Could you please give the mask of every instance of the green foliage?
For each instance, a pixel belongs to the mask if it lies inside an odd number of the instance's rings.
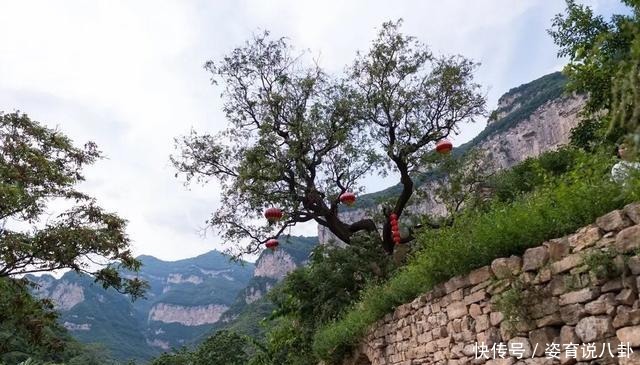
[[[38,300],[32,297],[28,290],[28,282],[21,280],[16,280],[8,278],[0,278],[0,355],[0,359],[10,363],[8,356],[15,358],[21,353],[26,358],[30,356],[42,356],[48,360],[55,360],[59,358],[64,350],[65,341],[64,330],[56,324],[57,315],[53,308],[52,302],[48,300]]]
[[[564,14],[558,14],[553,21],[553,27],[549,32],[560,49],[559,56],[568,56],[570,61],[563,71],[569,78],[569,89],[589,95],[587,110],[590,118],[579,125],[572,133],[572,143],[583,148],[592,148],[601,141],[616,142],[625,134],[633,140],[637,148],[640,144],[640,79],[638,75],[640,60],[640,3],[634,0],[622,0],[629,7],[627,15],[615,14],[608,21],[600,16],[596,16],[588,6],[578,4],[573,0],[567,0],[567,8]],[[609,135],[603,137],[603,124],[607,125]]]
[[[549,295],[542,290],[535,288],[531,285],[526,284],[517,278],[508,280],[503,285],[508,284],[508,289],[499,294],[495,303],[496,309],[504,315],[504,321],[507,331],[513,333],[517,332],[519,326],[532,320],[533,319],[531,311],[532,305],[538,304]]]
[[[420,247],[407,266],[403,267],[385,284],[373,286],[364,291],[360,302],[356,304],[340,319],[321,328],[314,337],[314,351],[320,359],[336,362],[363,336],[370,325],[397,306],[412,300],[435,285],[452,277],[491,263],[495,258],[521,254],[528,248],[546,240],[563,235],[591,222],[599,216],[637,199],[640,195],[640,185],[636,179],[625,186],[614,184],[609,177],[609,169],[612,163],[610,156],[579,154],[572,169],[565,174],[548,180],[545,184],[527,195],[522,195],[509,202],[496,202],[483,214],[470,213],[461,215],[452,226],[436,230],[425,230],[417,239]]]
[[[269,293],[269,297],[276,307],[271,321],[265,323],[268,327],[264,346],[256,355],[253,360],[255,364],[305,364],[317,362],[312,347],[313,335],[319,326],[339,318],[350,305],[359,299],[362,290],[373,283],[382,283],[394,268],[381,246],[377,235],[358,234],[351,245],[344,248],[338,248],[330,246],[319,246],[314,250],[309,265],[298,269],[288,275],[284,281]]]
[[[449,224],[465,209],[473,209],[480,208],[488,197],[489,182],[495,168],[487,157],[484,151],[473,149],[461,156],[447,155],[439,165],[439,173],[434,182],[434,189],[424,190],[418,193],[416,197],[432,194],[435,201],[445,206],[448,216],[444,217],[442,224]]]
[[[198,346],[198,349],[194,352],[192,365],[244,365],[248,362],[247,346],[249,345],[246,338],[233,332],[223,330],[217,332]]]
[[[565,147],[555,151],[548,151],[535,158],[527,158],[522,162],[510,169],[499,172],[490,180],[489,185],[492,190],[493,194],[498,201],[505,202],[512,201],[520,195],[532,192],[536,188],[542,185],[548,180],[563,174],[570,170],[576,164],[576,159],[580,152],[574,149]]]
[[[510,330],[513,330],[518,323],[528,321],[530,318],[527,310],[528,306],[527,296],[523,288],[523,284],[519,281],[515,281],[511,287],[505,291],[499,294],[498,298],[495,304],[497,310],[503,313],[505,322]]]
[[[0,206],[0,220],[12,220],[28,228],[16,231],[5,226],[0,231],[0,277],[62,269],[70,269],[80,272],[90,272],[87,256],[101,257],[112,263],[92,272],[94,279],[106,288],[111,287],[131,295],[134,299],[143,295],[147,285],[139,279],[125,279],[117,273],[116,266],[137,271],[141,263],[133,258],[129,249],[129,241],[125,233],[126,221],[112,213],[108,213],[101,209],[92,198],[76,190],[76,185],[84,180],[81,170],[101,157],[95,143],[89,142],[82,148],[75,147],[69,138],[60,132],[46,128],[24,114],[17,113],[5,114],[0,112]],[[52,200],[66,203],[72,207],[39,226],[40,216],[47,211]]]
[[[601,16],[596,16],[588,6],[577,4],[575,0],[566,0],[567,7],[564,14],[559,14],[553,19],[552,28],[548,31],[559,48],[558,57],[568,57],[570,62],[564,67],[564,72],[570,80],[568,85],[569,91],[575,91],[589,95],[588,108],[589,112],[597,112],[610,107],[611,100],[612,82],[619,68],[619,62],[629,57],[630,47],[633,37],[629,24],[636,22],[636,16],[614,15],[609,22]],[[632,1],[623,1],[629,5],[635,6]]]
[[[224,330],[220,330],[208,338],[191,352],[187,347],[183,347],[170,353],[165,353],[151,361],[148,365],[245,365],[249,360],[249,353],[253,347],[253,342],[246,337],[231,331]]]
[[[604,250],[606,251],[598,250],[590,253],[584,256],[583,261],[586,265],[590,273],[595,276],[596,279],[609,279],[618,276],[620,273],[614,261],[616,254],[614,251]]]
[[[13,365],[24,362],[36,365],[55,363],[63,363],[67,365],[106,365],[115,364],[101,346],[93,345],[82,345],[74,341],[68,334],[65,329],[58,325],[56,320],[58,316],[49,300],[38,300],[31,296],[29,289],[30,283],[25,280],[18,280],[6,278],[0,278],[0,365]]]
[[[149,365],[192,365],[193,354],[185,347],[184,347],[171,353],[164,353],[150,362]]]
[[[402,189],[394,198],[393,211],[400,216],[415,189],[412,172],[425,155],[431,154],[435,143],[453,132],[460,123],[473,121],[484,113],[485,101],[478,84],[473,81],[477,64],[461,56],[434,56],[422,42],[400,32],[401,21],[384,23],[368,51],[358,55],[346,74],[335,77],[328,76],[318,65],[306,66],[302,56],[294,55],[286,39],[271,39],[267,32],[233,51],[220,62],[208,62],[206,68],[213,73],[213,79],[224,84],[224,110],[230,127],[216,135],[194,133],[177,141],[178,155],[171,157],[175,167],[187,180],[204,181],[214,178],[220,182],[222,203],[208,223],[218,229],[237,255],[257,252],[268,238],[281,235],[288,227],[313,220],[325,226],[345,243],[350,244],[352,235],[359,231],[378,232],[375,220],[370,217],[351,223],[343,222],[338,214],[341,207],[339,196],[346,191],[362,192],[362,178],[375,170],[381,174],[398,173]],[[271,206],[280,207],[286,214],[278,224],[261,224],[263,208]],[[386,219],[382,243],[390,253],[394,248]],[[238,242],[250,242],[246,247],[238,247]]]
[[[600,118],[583,118],[577,126],[571,129],[570,141],[570,145],[591,152],[596,149],[606,141],[606,132],[607,124]]]

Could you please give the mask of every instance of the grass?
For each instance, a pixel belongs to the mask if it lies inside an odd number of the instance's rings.
[[[623,187],[615,184],[607,177],[612,162],[606,158],[592,155],[581,160],[572,171],[561,178],[554,179],[538,190],[508,203],[495,203],[481,214],[467,214],[458,219],[453,226],[438,230],[426,230],[419,235],[417,243],[419,248],[407,266],[403,267],[387,283],[367,288],[360,300],[339,320],[329,323],[317,332],[314,339],[314,351],[318,357],[330,363],[338,363],[366,333],[371,325],[397,306],[411,301],[437,284],[455,276],[489,264],[496,258],[522,254],[527,248],[536,246],[546,240],[564,235],[592,222],[599,216],[638,199],[640,195],[638,178]]]

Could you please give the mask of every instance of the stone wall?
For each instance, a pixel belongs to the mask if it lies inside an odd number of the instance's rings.
[[[638,293],[640,281],[640,203],[635,203],[598,218],[595,224],[583,228],[568,236],[551,240],[537,247],[526,250],[522,257],[513,256],[494,260],[491,265],[475,270],[467,275],[451,279],[411,302],[401,306],[374,325],[344,365],[483,364],[573,364],[577,362],[640,364],[640,302]],[[621,355],[618,345],[630,344],[635,352],[629,357],[610,357]],[[595,358],[588,353],[590,343],[595,344]],[[556,349],[550,344],[558,344],[560,351],[557,359],[553,359]],[[497,352],[482,353],[479,349],[492,349],[495,343]],[[508,350],[505,359],[500,358],[500,348]],[[576,356],[569,352],[574,348],[572,344],[577,344]],[[606,354],[599,358],[604,347]]]

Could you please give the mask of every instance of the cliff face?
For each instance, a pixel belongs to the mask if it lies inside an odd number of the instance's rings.
[[[478,145],[482,150],[487,151],[488,157],[495,163],[498,168],[508,168],[527,158],[536,156],[546,151],[552,150],[569,142],[570,130],[577,125],[579,121],[578,114],[587,100],[579,95],[570,97],[563,97],[550,101],[534,111],[529,117],[503,132],[492,135]],[[504,115],[505,117],[519,110],[516,105],[514,109]],[[500,123],[500,118],[499,120],[493,123]]]
[[[289,236],[280,238],[281,244],[274,250],[264,250],[256,262],[254,275],[245,288],[238,295],[228,311],[222,315],[220,322],[224,323],[222,327],[231,327],[238,331],[255,335],[255,328],[245,328],[238,322],[246,322],[249,317],[258,318],[265,317],[272,311],[272,306],[264,297],[271,288],[284,279],[287,274],[306,263],[312,250],[317,244],[317,237],[304,237]]]
[[[178,323],[187,326],[197,326],[216,323],[228,308],[227,306],[223,305],[214,304],[198,306],[183,306],[160,303],[153,306],[148,316],[150,321],[157,321],[167,323]],[[157,331],[155,332],[164,333]]]
[[[60,324],[69,330],[74,337],[83,342],[99,342],[104,344],[116,358],[146,360],[162,351],[189,345],[203,339],[214,330],[232,324],[234,319],[245,313],[256,316],[256,307],[270,289],[290,272],[304,263],[317,241],[315,237],[282,237],[280,247],[274,251],[265,250],[255,264],[234,262],[221,253],[213,251],[197,257],[172,262],[162,261],[150,256],[139,257],[143,265],[138,275],[150,284],[146,299],[140,299],[132,303],[129,298],[113,290],[104,290],[93,282],[93,278],[69,272],[59,279],[49,275],[29,278],[39,285],[34,292],[37,296],[51,298],[60,312]],[[270,307],[263,305],[264,317],[271,311]],[[136,275],[125,271],[124,276],[132,278]]]
[[[140,299],[132,303],[128,298],[113,290],[104,290],[93,282],[93,278],[68,272],[60,280],[48,275],[33,279],[39,286],[35,293],[40,296],[51,298],[61,313],[60,323],[82,342],[101,342],[119,359],[137,358],[143,360],[155,355],[160,351],[189,344],[213,328],[233,303],[237,295],[247,286],[253,275],[254,265],[250,263],[240,263],[230,262],[229,257],[214,251],[194,258],[171,262],[162,261],[149,256],[140,257],[143,265],[138,275],[150,284],[146,299]],[[122,273],[128,277],[134,277],[134,273]]]
[[[297,266],[292,256],[284,250],[278,250],[271,253],[267,252],[257,261],[254,276],[271,278],[279,281],[283,278],[290,272],[294,270]]]
[[[554,73],[510,90],[499,99],[498,106],[487,123],[487,127],[472,141],[458,148],[462,149],[477,148],[483,150],[495,169],[508,168],[530,157],[534,157],[568,143],[571,129],[579,123],[579,113],[586,101],[586,97],[575,95],[563,95],[565,80],[559,73]],[[408,207],[409,212],[440,216],[446,213],[445,207],[434,200],[432,196],[428,195]],[[381,208],[377,204],[359,209],[346,210],[340,213],[340,218],[349,223],[372,216],[374,212],[379,212]],[[323,226],[318,226],[318,236],[320,244],[334,243],[340,245],[341,241]],[[433,190],[434,184],[428,180],[417,189]],[[394,191],[389,191],[388,195],[395,195]],[[372,195],[386,194],[383,192]]]

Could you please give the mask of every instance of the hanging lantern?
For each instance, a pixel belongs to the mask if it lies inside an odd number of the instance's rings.
[[[448,140],[447,139],[443,139],[436,143],[436,151],[440,154],[446,154],[450,153],[453,148],[453,147],[452,143]]]
[[[283,215],[282,211],[277,208],[273,207],[265,210],[264,214],[265,218],[270,222],[268,223],[274,223],[282,219]]]
[[[391,213],[389,217],[390,217],[390,222],[392,237],[393,242],[397,245],[401,244],[401,237],[399,229],[398,216],[396,213]]]
[[[279,244],[278,240],[274,238],[270,239],[265,243],[265,245],[268,249],[275,250],[275,249]]]
[[[355,194],[351,192],[346,192],[342,194],[341,194],[339,198],[340,202],[348,206],[353,206],[351,205],[355,204],[356,198]]]

